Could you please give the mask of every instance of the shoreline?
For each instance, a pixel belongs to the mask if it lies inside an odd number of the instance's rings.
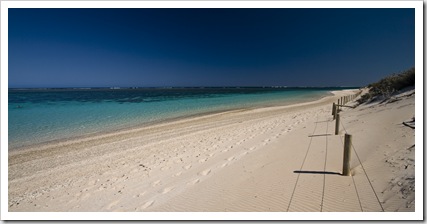
[[[405,149],[413,139],[413,130],[403,125],[396,127],[396,120],[413,112],[414,96],[385,105],[369,105],[354,109],[343,108],[342,117],[346,130],[355,135],[354,145],[366,168],[364,173],[356,159],[352,164],[354,179],[332,174],[341,172],[341,139],[343,132],[337,136],[327,134],[333,131],[331,105],[339,96],[350,95],[352,91],[338,91],[334,95],[310,102],[284,106],[231,111],[189,118],[125,131],[83,141],[65,142],[40,150],[23,151],[9,154],[9,211],[37,211],[84,212],[109,211],[162,212],[229,211],[233,212],[354,211],[381,211],[380,202],[386,211],[414,211],[414,201],[411,185],[405,178],[409,178],[414,167],[411,158],[413,152]],[[382,128],[391,128],[393,136],[384,138]],[[378,122],[367,131],[364,121]],[[371,177],[374,189],[367,183],[365,175]],[[405,195],[400,194],[400,186],[409,189]],[[372,152],[372,145],[381,147]],[[374,194],[378,195],[380,201],[376,203]],[[402,166],[400,158],[406,158]]]
[[[314,103],[325,98],[334,96],[334,92],[347,91],[353,91],[357,89],[346,89],[344,90],[330,91],[326,93],[322,96],[316,97],[316,99],[305,100],[301,102],[297,100],[296,102],[283,102],[277,105],[268,104],[264,105],[250,106],[246,107],[229,109],[219,110],[215,110],[213,111],[175,117],[170,118],[160,119],[156,121],[147,122],[127,127],[123,127],[110,130],[101,131],[64,138],[57,139],[43,142],[36,143],[28,145],[13,147],[8,147],[9,154],[14,154],[20,152],[32,151],[36,148],[45,148],[51,145],[58,145],[70,143],[71,144],[75,142],[84,141],[95,138],[102,138],[113,135],[135,131],[153,126],[160,125],[164,125],[170,123],[178,122],[181,120],[201,118],[205,116],[208,116],[217,114],[248,110],[254,110],[262,108],[271,108],[289,106],[297,106]]]

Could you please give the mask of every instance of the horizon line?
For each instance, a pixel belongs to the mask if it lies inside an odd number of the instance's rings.
[[[152,88],[161,89],[168,89],[191,88],[362,88],[362,86],[285,86],[275,85],[273,86],[112,86],[90,87],[8,87],[8,89],[154,89]]]

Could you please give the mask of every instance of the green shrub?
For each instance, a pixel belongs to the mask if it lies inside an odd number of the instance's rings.
[[[393,74],[387,77],[382,79],[378,82],[368,85],[369,92],[363,95],[358,101],[359,103],[363,103],[374,98],[381,97],[385,98],[389,98],[392,94],[407,87],[415,85],[415,67],[408,70],[398,74]]]
[[[357,101],[359,104],[366,102],[373,97],[371,95],[369,92],[365,94],[360,97]]]

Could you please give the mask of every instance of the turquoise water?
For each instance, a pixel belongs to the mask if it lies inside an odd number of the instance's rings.
[[[10,89],[8,93],[8,117],[9,127],[8,131],[9,149],[55,140],[131,127],[178,117],[225,110],[274,105],[281,104],[281,105],[307,101],[320,98],[336,88],[252,88],[175,88],[171,89],[151,88],[144,89],[89,89],[85,90],[79,89],[36,89],[16,90]]]

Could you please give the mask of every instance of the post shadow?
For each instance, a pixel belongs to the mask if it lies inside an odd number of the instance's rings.
[[[320,137],[325,136],[329,136],[332,134],[318,134],[316,135],[310,135],[307,137]]]
[[[298,170],[294,171],[294,173],[307,174],[321,174],[336,175],[341,175],[341,173],[328,171],[307,171]]]

